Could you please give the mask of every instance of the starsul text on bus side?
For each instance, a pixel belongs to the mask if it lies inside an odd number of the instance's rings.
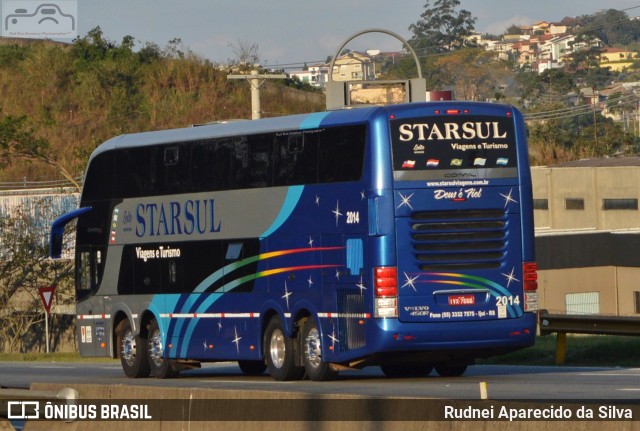
[[[136,223],[135,232],[137,237],[156,236],[187,235],[219,232],[221,228],[221,221],[216,219],[215,204],[215,199],[175,201],[156,203],[139,204],[136,208]]]

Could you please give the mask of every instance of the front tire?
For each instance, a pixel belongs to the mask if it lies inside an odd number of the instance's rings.
[[[304,368],[295,365],[294,339],[287,337],[284,330],[282,323],[278,317],[273,317],[269,322],[266,328],[264,336],[264,354],[266,359],[267,367],[271,376],[277,381],[296,380],[301,378],[304,373]]]
[[[164,346],[165,346],[159,326],[155,318],[149,323],[148,354],[148,360],[150,371],[156,378],[162,379],[175,377],[180,373],[174,362],[165,357]]]
[[[324,381],[334,379],[338,373],[330,369],[330,364],[323,360],[323,350],[321,334],[315,321],[313,318],[309,318],[305,323],[302,330],[301,343],[302,341],[303,359],[304,366],[307,376],[314,381]]]
[[[120,360],[124,372],[127,377],[134,378],[149,377],[150,371],[145,338],[135,334],[128,319],[121,322],[118,326],[117,334]]]

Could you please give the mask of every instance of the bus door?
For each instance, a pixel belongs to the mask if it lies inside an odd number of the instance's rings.
[[[107,331],[109,317],[105,309],[104,297],[94,295],[98,289],[104,263],[104,254],[98,247],[84,246],[79,246],[76,255],[76,302],[76,316],[77,322],[76,327],[78,344],[81,356],[108,356],[110,351],[108,347],[109,339]]]

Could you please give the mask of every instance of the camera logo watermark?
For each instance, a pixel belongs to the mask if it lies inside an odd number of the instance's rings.
[[[2,0],[2,37],[49,39],[72,39],[77,37],[77,0],[46,0],[42,1],[26,0]]]
[[[7,403],[8,407],[8,419],[39,419],[39,401],[10,401]]]

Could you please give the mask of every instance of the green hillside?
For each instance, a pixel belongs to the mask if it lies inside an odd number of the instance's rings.
[[[101,30],[97,28],[72,44],[37,41],[0,39],[0,120],[0,127],[18,127],[43,143],[42,149],[73,176],[81,176],[89,154],[96,146],[110,137],[125,133],[180,127],[217,120],[247,118],[251,116],[249,84],[241,80],[226,80],[231,69],[211,63],[182,48],[178,40],[171,41],[164,50],[153,44],[146,44],[142,49],[134,50],[134,38],[126,37],[120,44],[103,39]],[[287,86],[287,82],[273,80],[262,86],[261,97],[263,116],[268,117],[297,113],[314,112],[324,109],[324,97],[321,93],[303,91]],[[56,167],[5,152],[0,154],[0,182],[57,180],[62,176]]]

